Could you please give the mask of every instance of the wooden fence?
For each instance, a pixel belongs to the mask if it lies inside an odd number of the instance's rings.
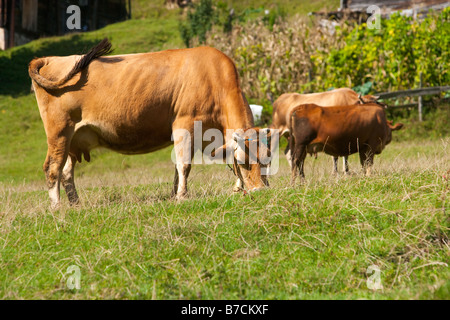
[[[450,91],[450,86],[428,87],[422,89],[422,76],[421,74],[420,84],[420,88],[408,90],[395,91],[391,92],[378,93],[375,95],[379,96],[379,99],[390,99],[410,96],[419,96],[418,103],[406,104],[405,105],[391,106],[395,108],[418,107],[419,121],[422,121],[423,117],[422,118],[423,108],[423,101],[422,96],[429,95],[436,95],[446,91]]]

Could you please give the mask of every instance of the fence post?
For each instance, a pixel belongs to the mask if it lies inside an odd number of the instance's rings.
[[[423,118],[422,117],[422,110],[423,104],[422,95],[419,96],[418,104],[419,122],[422,122]],[[423,74],[421,71],[420,75],[420,79],[419,88],[422,88],[423,82]]]

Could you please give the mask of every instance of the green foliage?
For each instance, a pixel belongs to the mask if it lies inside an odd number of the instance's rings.
[[[319,53],[320,57],[314,60],[314,70],[327,74],[318,85],[325,89],[332,86],[337,87],[360,85],[369,81],[375,83],[374,88],[378,91],[408,89],[419,86],[419,74],[423,72],[423,86],[431,86],[448,85],[450,81],[450,8],[446,8],[438,15],[431,13],[422,21],[415,21],[411,18],[395,14],[388,19],[381,19],[381,29],[369,29],[365,23],[356,26],[351,30],[347,29],[348,33],[340,34],[345,45],[335,48],[329,53]]]
[[[277,5],[275,9],[269,10],[267,10],[265,15],[263,18],[263,22],[266,24],[270,31],[273,31],[273,26],[282,19],[285,19],[287,15],[287,11],[284,8]]]
[[[211,30],[213,24],[217,22],[217,16],[211,0],[201,0],[198,4],[194,4],[187,14],[187,22],[180,22],[179,28],[181,36],[186,46],[190,48],[191,40],[197,36],[199,43],[204,43],[206,39],[207,32]]]
[[[367,95],[371,91],[373,84],[373,82],[369,81],[365,83],[352,88],[354,91],[362,95]]]
[[[401,109],[389,108],[387,110],[388,118],[394,120],[394,123],[405,123],[405,128],[397,132],[393,135],[393,139],[399,141],[412,141],[415,139],[441,139],[450,136],[450,104],[444,104],[441,106],[436,107],[432,106],[424,107],[423,114],[423,121],[419,122],[419,118],[417,108],[406,109],[402,108]]]
[[[275,98],[286,92],[299,92],[304,93],[325,91],[331,88],[349,87],[362,94],[415,88],[419,86],[420,73],[423,73],[423,86],[441,86],[450,84],[450,20],[450,8],[438,14],[432,12],[423,20],[416,20],[396,14],[389,19],[381,19],[381,29],[369,29],[365,22],[360,25],[354,22],[341,21],[336,25],[323,25],[322,21],[297,17],[290,19],[274,19],[275,15],[257,18],[242,25],[235,25],[232,34],[212,33],[207,39],[207,44],[215,47],[229,55],[234,61],[240,74],[242,88],[248,97],[260,104],[270,92]]]

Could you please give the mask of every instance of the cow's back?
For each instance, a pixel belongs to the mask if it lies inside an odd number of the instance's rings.
[[[279,129],[283,133],[289,126],[289,115],[296,106],[303,104],[313,104],[324,107],[339,106],[348,106],[358,104],[358,94],[349,88],[340,88],[325,92],[307,94],[287,93],[282,95],[274,102],[273,121],[273,127]]]
[[[87,68],[78,73],[60,88],[55,90],[46,90],[34,84],[41,115],[49,111],[51,118],[64,117],[74,117],[76,128],[82,135],[75,135],[73,143],[83,148],[90,149],[99,145],[110,148],[116,151],[129,154],[150,152],[170,144],[173,125],[176,121],[179,127],[192,127],[195,121],[201,121],[204,129],[215,128],[222,130],[253,127],[253,120],[251,111],[240,90],[237,72],[233,63],[226,55],[213,48],[200,47],[189,49],[168,50],[159,52],[101,57],[92,61]],[[80,56],[48,57],[46,63],[40,70],[41,75],[50,79],[60,79],[74,64]]]
[[[143,108],[155,108],[159,106],[170,109],[175,114],[185,115],[190,114],[214,113],[214,102],[226,99],[226,91],[239,89],[237,74],[233,63],[228,57],[216,49],[207,47],[201,47],[190,49],[169,50],[158,52],[101,57],[93,61],[85,71],[76,75],[58,92],[54,92],[56,96],[61,97],[66,94],[71,96],[70,100],[82,98],[86,110],[92,108],[97,115],[104,113],[109,114],[124,107],[136,112]],[[58,78],[73,66],[79,56],[48,57],[48,64],[40,70],[42,75],[49,78]],[[70,101],[65,101],[64,106],[71,107]],[[245,111],[251,115],[251,111],[246,105]],[[115,109],[110,106],[117,105]]]
[[[312,104],[307,104],[294,107],[291,113],[291,133],[299,139],[303,139],[310,147],[309,152],[316,152],[321,151],[334,156],[345,156],[357,152],[362,145],[370,145],[375,153],[380,153],[386,144],[387,140],[387,123],[385,114],[383,108],[376,104],[330,107],[323,107]]]

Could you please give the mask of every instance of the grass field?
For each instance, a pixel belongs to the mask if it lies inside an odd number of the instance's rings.
[[[448,193],[449,187],[450,139],[415,142],[393,142],[375,161],[375,174],[370,177],[361,176],[357,156],[351,157],[352,176],[331,176],[331,159],[324,155],[307,159],[306,183],[290,187],[286,160],[280,158],[280,172],[271,179],[271,188],[254,194],[250,197],[231,193],[234,176],[224,165],[195,165],[191,173],[188,200],[180,202],[170,199],[174,166],[170,161],[170,149],[144,156],[146,160],[118,155],[114,161],[96,160],[76,174],[82,205],[70,209],[64,196],[63,208],[55,212],[48,210],[49,203],[43,180],[12,185],[2,184],[0,191],[1,210],[0,223],[0,298],[67,298],[80,299],[86,298],[221,299],[425,299],[446,299],[450,298]],[[67,267],[77,265],[81,273],[81,290],[67,289]],[[368,266],[379,266],[382,290],[374,291],[367,289]],[[108,158],[108,153],[102,153],[99,158]]]
[[[0,299],[350,299],[450,299],[450,221],[449,212],[450,138],[447,131],[439,129],[448,121],[449,108],[425,115],[426,121],[421,125],[410,119],[404,119],[406,129],[394,133],[394,140],[376,160],[372,177],[362,177],[357,156],[350,157],[351,176],[331,175],[331,158],[320,153],[318,160],[308,157],[306,161],[306,182],[289,185],[289,171],[285,159],[280,159],[280,171],[270,180],[271,188],[247,196],[231,192],[235,178],[225,165],[194,165],[189,180],[189,198],[180,203],[170,198],[174,171],[169,148],[148,155],[124,156],[101,150],[93,152],[91,162],[77,165],[75,177],[81,200],[81,206],[70,208],[63,193],[61,210],[51,212],[42,167],[46,152],[46,137],[34,97],[30,92],[27,64],[34,56],[79,54],[106,36],[110,38],[117,53],[152,51],[183,46],[178,31],[177,13],[153,6],[164,2],[133,1],[135,19],[112,25],[94,32],[43,39],[0,53]],[[67,269],[72,266],[80,267],[80,289],[68,289],[67,280],[74,275]],[[316,0],[290,10],[301,13],[332,2]],[[374,291],[368,288],[368,280],[379,279],[383,289]],[[236,10],[255,5],[256,1],[249,0]],[[369,270],[374,265],[380,269],[379,275]]]

